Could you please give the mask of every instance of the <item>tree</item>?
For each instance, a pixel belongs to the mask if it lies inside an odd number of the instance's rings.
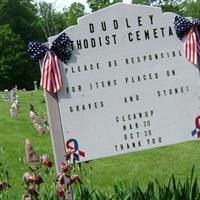
[[[183,15],[183,9],[181,4],[179,3],[166,2],[165,4],[161,5],[162,11],[165,12],[173,12],[180,15]]]
[[[67,22],[66,17],[63,13],[57,12],[56,11],[52,3],[47,3],[43,1],[38,4],[37,5],[38,18],[37,23],[39,25],[43,32],[47,40],[48,36],[49,37],[57,34],[67,27]]]
[[[132,0],[133,5],[134,4],[137,4],[150,5],[151,1],[149,0]]]
[[[189,16],[195,18],[199,18],[200,16],[200,1],[198,0],[197,1],[191,0],[190,1],[186,0],[184,6],[185,10],[184,8],[184,14],[185,16]]]
[[[37,18],[36,13],[37,15],[36,10],[33,4],[32,5],[32,0],[3,0],[0,4],[0,11],[1,15],[0,20],[0,25],[9,24],[14,33],[20,35],[23,40],[27,42],[28,41],[33,37],[37,39],[41,37],[41,33],[35,23]]]
[[[72,3],[68,10],[66,16],[67,14],[67,22],[68,26],[74,25],[77,24],[77,19],[82,16],[84,16],[85,12],[85,6],[83,4],[79,3],[74,2],[76,3]]]
[[[166,7],[166,10],[169,6],[169,10],[171,7],[173,10],[175,6],[176,7],[178,4],[179,6],[182,0],[132,0],[132,3],[135,4],[139,4],[148,5],[160,7]]]
[[[13,85],[17,84],[20,88],[24,88],[29,89],[33,88],[33,84],[32,80],[38,79],[39,68],[37,64],[34,68],[32,62],[28,61],[27,51],[27,47],[26,45],[28,41],[33,39],[37,40],[42,38],[42,35],[35,23],[37,18],[36,14],[36,10],[31,0],[2,0],[0,3],[0,11],[1,15],[0,20],[0,81],[0,89],[2,90],[6,88],[10,89]]]
[[[3,25],[1,26],[0,27],[0,78],[0,90],[2,90],[6,88],[11,88],[16,84],[20,87],[18,88],[31,87],[33,84],[33,78],[32,74],[34,74],[35,70],[32,65],[29,64],[26,56],[25,45],[24,41],[21,40],[20,36],[14,33],[9,25]]]
[[[122,0],[112,0],[114,1],[108,0],[87,0],[87,2],[92,11],[92,12],[96,11],[105,7],[107,7],[113,4],[120,2],[122,2]]]
[[[182,5],[180,1],[181,0],[132,0],[132,3],[136,4],[140,4],[154,6],[161,7],[164,13],[165,12],[173,12],[181,15],[182,13],[183,15],[183,10]]]

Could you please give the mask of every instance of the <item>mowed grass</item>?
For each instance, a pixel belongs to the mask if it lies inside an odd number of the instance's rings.
[[[0,145],[4,146],[7,165],[7,169],[9,173],[10,181],[11,187],[12,185],[12,190],[16,192],[16,194],[22,194],[24,188],[22,178],[24,172],[28,171],[28,166],[24,162],[24,157],[25,153],[24,146],[26,138],[28,138],[32,143],[35,151],[40,155],[45,153],[49,154],[52,159],[52,150],[50,136],[49,134],[45,135],[39,135],[36,131],[31,122],[29,118],[29,103],[31,103],[35,106],[35,110],[40,114],[42,112],[46,113],[45,103],[43,103],[43,95],[41,91],[35,92],[17,92],[18,97],[20,104],[20,111],[19,115],[15,118],[10,117],[9,108],[10,110],[10,102],[3,102],[3,98],[0,98]]]
[[[86,167],[89,179],[92,183],[92,185],[97,186],[106,190],[109,191],[112,189],[112,185],[121,182],[138,183],[144,189],[146,188],[149,181],[155,181],[156,178],[161,184],[168,184],[170,178],[173,173],[177,179],[184,181],[187,176],[189,177],[191,174],[192,167],[195,166],[195,176],[200,176],[200,155],[199,157],[200,144],[197,140],[192,142],[190,142],[179,144],[153,149],[132,153],[114,157],[97,160],[85,165],[83,170],[84,172]],[[88,173],[89,169],[92,172]]]
[[[138,182],[142,188],[146,188],[148,182],[156,179],[163,184],[167,184],[172,174],[174,174],[176,178],[184,180],[186,176],[190,176],[193,164],[195,167],[195,175],[199,176],[200,172],[200,145],[199,141],[193,141],[180,144],[137,152],[114,157],[101,159],[81,164],[81,171],[78,172],[82,175],[84,183],[90,184],[97,189],[107,191],[111,191],[115,183],[119,182],[132,182],[130,183]],[[38,154],[48,153],[53,160],[53,156],[51,145],[50,134],[42,136],[38,134],[32,125],[29,119],[29,103],[33,103],[38,114],[42,113],[40,112],[46,113],[46,108],[42,91],[34,91],[32,92],[18,92],[20,104],[20,112],[17,118],[11,118],[9,112],[10,102],[3,102],[3,98],[0,98],[0,145],[3,145],[6,153],[7,163],[7,167],[10,178],[10,183],[12,186],[12,191],[16,192],[16,196],[20,197],[23,191],[22,178],[23,173],[29,168],[23,161],[24,153],[24,143],[26,138],[29,138],[32,142],[34,148]]]

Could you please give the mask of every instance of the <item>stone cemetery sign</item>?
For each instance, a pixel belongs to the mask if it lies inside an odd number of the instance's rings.
[[[176,15],[172,13],[163,13],[160,8],[119,3],[86,16],[79,19],[78,25],[69,28],[64,31],[73,42],[73,53],[67,65],[61,64],[62,79],[65,84],[57,94],[59,112],[62,129],[63,144],[56,144],[55,148],[65,147],[77,150],[74,154],[76,161],[84,161],[131,152],[187,141],[198,137],[200,118],[200,97],[199,93],[200,87],[199,70],[184,57],[183,44],[176,36],[173,23]],[[49,38],[49,44],[58,37]]]

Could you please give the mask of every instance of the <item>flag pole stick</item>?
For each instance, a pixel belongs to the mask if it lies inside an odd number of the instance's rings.
[[[57,94],[52,94],[44,90],[45,101],[47,109],[48,118],[49,122],[50,131],[52,146],[54,155],[54,159],[56,167],[56,172],[59,172],[59,167],[62,162],[63,162],[64,156],[66,154],[65,143],[64,139],[62,126],[61,121]],[[71,185],[70,187],[69,185],[69,190],[67,194],[66,195],[66,200],[73,200],[72,189]],[[40,66],[40,70],[42,67],[42,61],[39,62]]]

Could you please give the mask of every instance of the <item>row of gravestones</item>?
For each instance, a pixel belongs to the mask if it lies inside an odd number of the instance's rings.
[[[5,89],[2,96],[4,101],[12,101],[12,98],[16,98],[15,90],[16,91],[17,90],[17,86],[16,86],[12,88],[10,92],[8,89]],[[32,82],[34,83],[34,89],[35,91],[38,90],[37,81]],[[24,88],[23,90],[25,90]]]
[[[48,132],[49,128],[48,119],[46,115],[43,115],[41,114],[40,118],[36,112],[35,113],[34,105],[30,103],[30,111],[29,116],[32,123],[35,128],[40,135],[42,135]]]
[[[14,87],[10,90],[10,91],[6,89],[4,91],[2,95],[4,101],[6,101],[10,102],[10,116],[12,117],[16,117],[18,115],[19,111],[19,103],[17,93],[16,95],[17,90],[17,86],[16,86]]]
[[[34,110],[34,105],[30,103],[30,119],[31,121],[38,133],[42,135],[48,132],[49,128],[47,116],[45,115],[41,115],[40,118]],[[16,118],[19,112],[19,105],[18,96],[16,95],[17,87],[14,87],[11,91],[5,90],[3,96],[4,101],[10,101],[11,105],[10,106],[10,116],[14,118],[15,116]],[[37,86],[37,83],[36,84]]]
[[[17,92],[17,86],[13,87],[10,91],[7,89],[5,89],[2,95],[4,101],[9,101],[13,102],[17,100],[16,90]]]

